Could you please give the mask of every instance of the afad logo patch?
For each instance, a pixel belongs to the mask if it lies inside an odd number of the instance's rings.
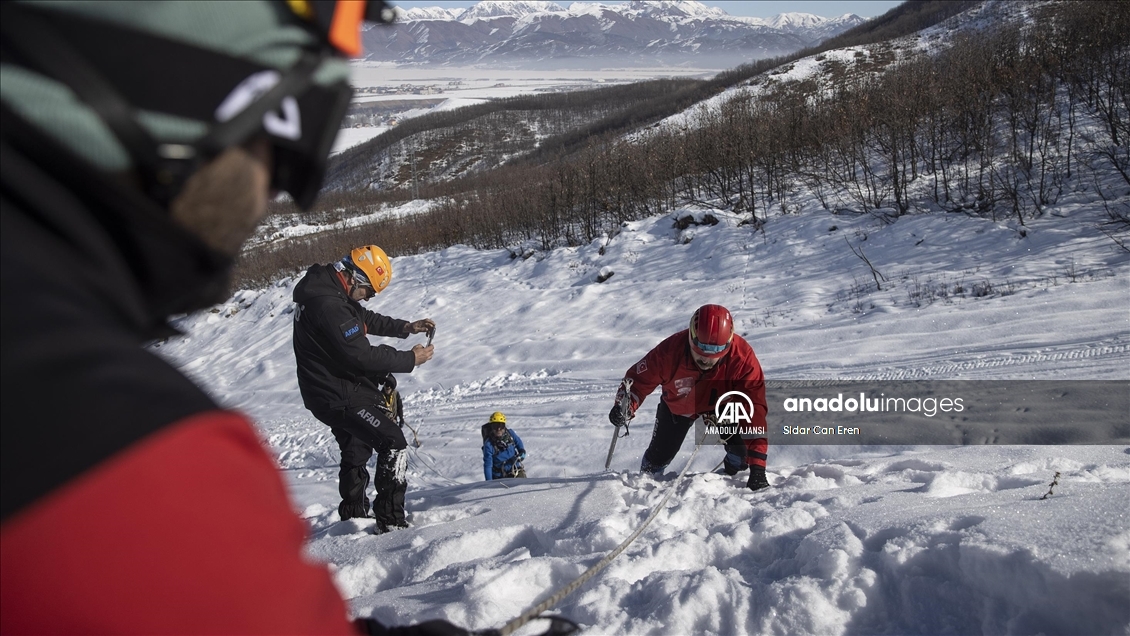
[[[347,342],[363,334],[361,326],[358,320],[354,318],[344,323],[340,327],[344,338]]]
[[[357,416],[367,422],[372,426],[376,428],[380,426],[380,422],[376,416],[368,411],[364,407],[357,412]]]

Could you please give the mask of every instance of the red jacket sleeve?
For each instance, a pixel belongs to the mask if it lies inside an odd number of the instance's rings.
[[[652,392],[672,375],[674,367],[677,363],[678,350],[673,348],[680,344],[679,340],[685,339],[685,335],[680,339],[678,334],[667,338],[651,350],[625,373],[625,377],[632,379],[633,383],[631,390],[632,396],[632,407],[633,413]]]
[[[2,629],[4,633],[301,633],[354,634],[343,602],[324,566],[307,561],[302,554],[305,526],[294,513],[278,471],[249,422],[235,413],[215,411],[190,417],[138,443],[6,521],[0,534]]]

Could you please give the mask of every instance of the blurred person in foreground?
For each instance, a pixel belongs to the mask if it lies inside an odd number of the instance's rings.
[[[191,381],[144,347],[146,341],[174,334],[166,319],[226,299],[231,263],[276,191],[286,191],[300,207],[309,208],[321,184],[327,156],[351,97],[346,56],[359,54],[361,20],[390,21],[392,10],[381,2],[5,2],[0,4],[2,281],[2,568],[2,633],[344,633],[466,634],[441,620],[389,631],[371,618],[352,622],[326,568],[304,559],[305,524],[294,514],[281,475],[246,416],[221,408]]]

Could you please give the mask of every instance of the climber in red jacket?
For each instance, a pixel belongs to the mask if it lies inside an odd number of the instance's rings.
[[[629,413],[634,414],[646,397],[657,387],[662,387],[652,439],[641,461],[641,471],[661,473],[678,452],[690,427],[699,416],[713,423],[718,400],[731,391],[742,392],[753,406],[748,422],[741,422],[744,433],[727,436],[724,468],[731,476],[749,466],[748,488],[755,491],[769,486],[765,473],[767,453],[765,384],[761,366],[751,346],[734,331],[732,315],[724,306],[709,304],[695,310],[688,328],[665,339],[625,373],[625,377],[632,380],[629,397],[624,395],[623,383],[608,417],[614,426],[626,425],[622,400],[630,399]]]

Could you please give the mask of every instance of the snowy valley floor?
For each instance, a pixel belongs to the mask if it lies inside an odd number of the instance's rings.
[[[157,347],[226,404],[253,415],[280,461],[299,510],[311,526],[310,555],[329,563],[354,613],[398,624],[440,616],[471,629],[498,627],[603,557],[644,520],[693,453],[693,434],[661,480],[637,473],[657,398],[647,399],[630,436],[620,440],[610,473],[602,470],[611,432],[606,415],[622,372],[666,336],[683,328],[694,308],[709,301],[729,307],[771,379],[1130,380],[1130,258],[1095,227],[1104,217],[1090,207],[1064,205],[1025,228],[954,214],[910,215],[886,225],[872,217],[809,213],[771,218],[763,234],[718,211],[719,225],[673,229],[670,215],[631,223],[611,239],[519,257],[461,247],[394,260],[394,282],[367,306],[394,317],[437,320],[436,357],[399,381],[409,421],[419,432],[421,446],[410,455],[409,530],[373,537],[364,523],[337,520],[337,448],[330,433],[301,407],[290,340],[292,278],[264,290],[238,292],[227,304],[180,320],[188,335]],[[606,570],[556,608],[595,634],[1130,633],[1130,444],[1098,446],[890,447],[770,446],[770,490],[751,494],[741,479],[708,472],[722,459],[719,447],[703,446],[674,496],[644,534]],[[479,427],[494,410],[503,410],[530,450],[529,480],[483,483]],[[881,290],[848,244],[863,251],[886,279]],[[1061,474],[1053,495],[1041,501],[1057,471]]]

